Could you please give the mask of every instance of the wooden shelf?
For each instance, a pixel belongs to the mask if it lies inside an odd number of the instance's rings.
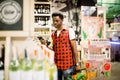
[[[32,4],[31,2],[32,6],[31,8],[33,9],[31,10],[35,12],[32,14],[33,21],[32,19],[32,23],[33,25],[32,30],[32,34],[35,38],[37,36],[48,37],[46,38],[50,37],[51,31],[51,1],[48,2],[44,1],[46,2],[41,1],[43,2],[32,0]],[[41,22],[44,22],[44,20],[46,24],[44,25],[45,24]],[[42,10],[43,9],[45,10]]]
[[[51,4],[51,2],[34,2],[34,4]]]

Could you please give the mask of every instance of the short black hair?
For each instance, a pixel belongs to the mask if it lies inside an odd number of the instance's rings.
[[[61,17],[59,18],[62,19],[63,21],[64,17],[62,13],[55,12],[57,13],[52,13],[52,17],[57,16]]]

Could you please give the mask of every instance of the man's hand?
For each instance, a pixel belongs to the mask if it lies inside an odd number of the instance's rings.
[[[80,69],[80,65],[79,64],[75,65],[76,72],[77,71],[81,70]]]

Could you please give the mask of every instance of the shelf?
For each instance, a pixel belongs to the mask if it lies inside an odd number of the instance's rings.
[[[41,0],[33,0],[32,7],[34,11],[33,15],[32,13],[33,19],[32,21],[33,25],[32,30],[33,32],[32,33],[33,37],[41,36],[47,38],[49,38],[51,33],[51,1],[45,2],[47,1],[43,0],[41,3]]]
[[[51,2],[34,2],[34,4],[51,4]]]
[[[51,16],[51,14],[34,14],[34,16]]]
[[[39,36],[50,37],[50,36],[49,32],[48,34],[42,34],[38,32],[34,32],[35,36]]]
[[[1,35],[0,36],[0,37],[4,37],[8,36],[15,37],[25,37],[29,36],[29,32],[27,31],[1,31],[0,34],[3,34]]]
[[[120,32],[120,30],[105,30],[108,32]]]
[[[33,28],[38,29],[39,29],[43,30],[51,28],[48,26],[39,26],[39,25]]]

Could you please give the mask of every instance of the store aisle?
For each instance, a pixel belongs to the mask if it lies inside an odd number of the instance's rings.
[[[120,80],[120,62],[111,62],[111,77],[108,78],[108,80]]]

